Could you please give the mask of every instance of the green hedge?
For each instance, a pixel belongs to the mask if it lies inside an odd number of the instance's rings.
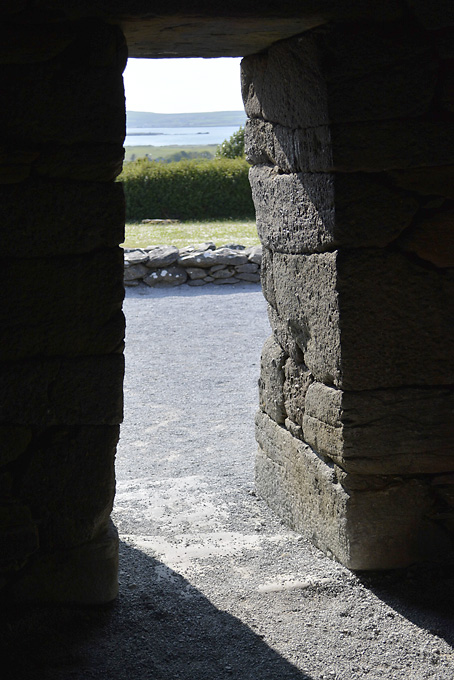
[[[255,214],[248,177],[249,164],[243,159],[233,159],[221,158],[213,160],[185,160],[167,164],[142,159],[126,164],[118,180],[123,183],[126,199],[128,221],[138,221],[148,218],[195,220],[222,218],[254,218]]]

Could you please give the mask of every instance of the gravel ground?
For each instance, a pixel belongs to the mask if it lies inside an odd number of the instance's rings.
[[[259,286],[245,285],[159,290],[140,288],[128,290],[125,305],[127,321],[127,360],[125,422],[117,455],[117,494],[113,517],[121,536],[120,595],[114,604],[103,609],[65,608],[9,612],[7,655],[15,662],[9,678],[145,680],[360,680],[454,679],[453,569],[439,565],[421,565],[396,572],[356,574],[331,561],[300,536],[283,526],[253,491],[254,418],[256,408],[260,349],[270,331]]]

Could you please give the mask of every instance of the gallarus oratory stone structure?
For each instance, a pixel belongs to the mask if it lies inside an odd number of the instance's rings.
[[[1,6],[0,84],[5,104],[1,113],[1,223],[3,231],[2,396],[0,415],[0,585],[4,596],[19,600],[106,602],[117,593],[117,537],[109,519],[114,493],[114,455],[122,413],[123,335],[122,297],[124,200],[121,186],[114,181],[122,166],[125,110],[122,74],[128,53],[133,57],[243,56],[242,85],[247,116],[247,147],[259,234],[263,245],[262,280],[273,331],[263,350],[257,435],[257,490],[283,518],[353,570],[401,567],[421,558],[452,559],[454,520],[453,388],[454,166],[454,15],[452,2],[415,0],[307,0],[244,2],[169,2],[162,8],[147,0],[90,1],[16,0]]]

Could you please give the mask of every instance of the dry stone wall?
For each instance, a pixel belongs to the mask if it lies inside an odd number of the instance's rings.
[[[128,53],[120,29],[92,20],[66,23],[16,24],[13,17],[1,32],[14,38],[3,44],[0,57],[0,88],[4,99],[0,117],[0,202],[2,237],[2,291],[6,291],[1,313],[0,499],[0,588],[15,599],[96,602],[113,599],[117,590],[117,536],[109,521],[114,492],[114,458],[122,412],[123,346],[123,256],[118,244],[123,240],[125,210],[122,186],[113,182],[122,167],[125,121],[122,73]]]
[[[242,60],[242,88],[247,115],[246,144],[259,234],[263,245],[262,282],[273,332],[263,349],[260,388],[260,411],[257,417],[257,485],[260,493],[288,523],[310,536],[319,547],[354,569],[400,567],[420,558],[452,554],[454,519],[454,337],[454,222],[452,182],[454,178],[453,42],[446,43],[450,30],[430,32],[409,18],[389,24],[329,25],[272,46],[268,51]]]
[[[125,249],[124,260],[124,286],[136,286],[142,282],[151,287],[171,287],[181,285],[186,283],[190,286],[201,286],[211,283],[220,285],[249,282],[256,283],[260,282],[261,246],[246,247],[238,244],[232,244],[217,248],[213,242],[207,242],[179,249],[174,246],[152,246],[142,249]]]

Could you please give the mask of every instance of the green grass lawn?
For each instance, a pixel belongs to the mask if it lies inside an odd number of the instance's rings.
[[[180,247],[207,241],[212,241],[218,246],[230,243],[235,243],[247,246],[258,245],[259,241],[256,228],[255,220],[220,220],[198,222],[194,221],[184,222],[177,222],[162,225],[154,224],[126,223],[124,247],[131,248],[137,247],[142,248],[151,245],[160,245],[165,244]]]

